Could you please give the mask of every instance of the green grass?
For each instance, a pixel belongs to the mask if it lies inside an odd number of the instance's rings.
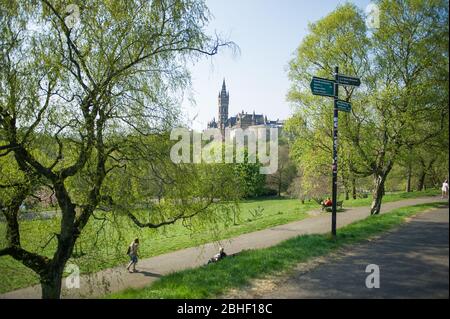
[[[417,198],[417,197],[434,196],[440,195],[440,191],[436,189],[429,189],[424,191],[405,192],[387,193],[383,198],[383,203],[393,202],[403,200]],[[344,200],[344,207],[351,207],[366,206],[370,205],[372,200],[372,195],[367,198],[359,198],[355,200],[346,201]],[[341,195],[340,200],[343,200],[344,198]]]
[[[180,223],[156,230],[136,228],[126,217],[118,217],[112,222],[105,223],[101,229],[102,221],[91,218],[80,239],[74,252],[79,254],[68,262],[79,265],[81,273],[89,273],[116,266],[127,262],[128,258],[125,253],[127,245],[135,237],[139,237],[141,242],[140,256],[145,258],[218,240],[225,240],[243,234],[304,219],[309,216],[307,212],[314,209],[320,209],[319,205],[312,201],[301,204],[299,200],[274,198],[243,201],[240,205],[240,214],[236,224],[230,223],[220,223],[215,227],[204,226],[192,231],[184,227]],[[56,243],[55,238],[51,239],[51,234],[58,231],[60,220],[56,218],[51,220],[21,222],[21,238],[23,246],[28,249],[50,257],[55,248]],[[38,277],[30,270],[10,257],[0,257],[0,293],[29,286],[38,283]],[[423,192],[388,194],[384,197],[383,202],[393,201],[421,196],[438,195],[438,190]],[[344,201],[344,207],[366,206],[370,204],[371,198]],[[5,224],[0,222],[0,248],[5,246]]]
[[[172,298],[189,299],[218,297],[231,288],[241,288],[249,284],[251,280],[290,269],[299,263],[305,262],[314,257],[322,256],[345,245],[357,243],[390,229],[402,223],[408,217],[430,208],[437,207],[443,203],[417,205],[394,210],[387,214],[372,216],[364,220],[353,223],[339,230],[336,240],[331,239],[329,235],[306,235],[287,240],[278,245],[264,249],[244,251],[232,258],[226,258],[219,263],[207,265],[199,268],[177,272],[163,277],[148,287],[141,289],[130,289],[107,296],[107,298]]]

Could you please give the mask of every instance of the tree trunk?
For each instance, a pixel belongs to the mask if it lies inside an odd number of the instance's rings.
[[[375,215],[380,213],[381,206],[383,195],[384,197],[384,191],[385,182],[387,174],[383,174],[379,175],[375,175],[375,187],[373,193],[373,200],[371,206],[371,215]]]
[[[42,293],[42,299],[61,299],[61,289],[63,274],[66,264],[72,254],[78,235],[74,234],[73,236],[68,238],[64,240],[60,237],[58,241],[58,247],[53,259],[46,269],[42,272],[40,277]]]
[[[73,204],[65,187],[63,182],[54,183],[57,199],[62,212],[61,227],[58,237],[58,246],[51,262],[46,270],[41,276],[42,298],[45,299],[60,299],[62,277],[65,266],[72,254],[76,242],[81,232],[81,230],[87,222],[89,214],[85,214],[85,210],[81,213],[77,222],[75,222],[76,214],[76,205]],[[88,207],[85,207],[86,211],[90,211]]]
[[[344,171],[342,173],[342,184],[343,182],[345,196],[345,200],[349,200],[350,187],[349,183],[349,179],[346,177],[348,177]]]
[[[20,246],[20,235],[18,218],[20,207],[24,201],[28,193],[29,189],[28,187],[24,187],[22,186],[16,194],[12,198],[10,204],[5,207],[3,214],[6,220],[6,238],[9,246]]]
[[[357,199],[356,186],[356,181],[354,177],[352,180],[352,197],[353,199]]]
[[[63,271],[64,267],[51,267],[45,274],[41,276],[40,282],[41,282],[42,295],[42,299],[60,299],[61,291],[62,279]]]
[[[407,179],[406,192],[411,192],[411,186],[412,170],[412,166],[410,162],[408,165]]]
[[[420,160],[421,167],[421,171],[418,184],[418,190],[421,191],[425,190],[425,184],[426,176],[429,174],[427,173],[432,171],[433,164],[435,163],[436,159],[437,158],[433,158],[427,165],[423,159]]]
[[[6,234],[6,238],[10,246],[19,246],[20,244],[20,236],[18,219],[17,217],[20,205],[21,204],[18,205],[10,206],[6,208],[6,212],[4,214],[6,221],[7,225]]]
[[[282,174],[280,169],[279,172],[280,170],[279,174],[278,189],[278,197],[281,197],[281,193],[282,181]]]
[[[422,171],[420,175],[418,185],[418,189],[419,191],[423,191],[424,189],[425,184],[426,172],[424,171]]]

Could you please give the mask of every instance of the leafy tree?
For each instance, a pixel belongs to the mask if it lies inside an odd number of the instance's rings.
[[[448,142],[448,129],[444,128],[441,133],[422,144],[414,147],[406,147],[399,155],[399,159],[398,164],[406,178],[406,184],[405,188],[408,193],[414,189],[419,191],[424,190],[426,186],[439,187],[443,179],[445,179],[448,174],[448,151],[449,147]],[[436,173],[437,181],[432,181],[434,173],[435,175]]]
[[[176,98],[190,81],[184,61],[218,53],[219,46],[229,45],[203,33],[209,17],[207,8],[202,0],[118,1],[56,1],[46,0],[27,2],[1,0],[0,5],[0,141],[2,155],[13,156],[15,163],[13,176],[21,185],[48,184],[53,188],[62,214],[55,252],[50,258],[28,250],[21,245],[17,217],[18,204],[24,196],[6,202],[7,208],[2,210],[6,217],[8,238],[7,247],[0,249],[0,256],[9,255],[39,274],[43,298],[59,298],[63,269],[72,252],[76,242],[97,206],[110,205],[111,194],[107,192],[104,183],[113,171],[123,166],[114,155],[124,153],[130,143],[140,143],[140,140],[119,139],[115,136],[139,135],[146,136],[167,131],[177,120]],[[201,212],[203,207],[191,198],[183,210],[166,211],[164,218],[171,220],[192,216],[195,209]],[[80,22],[73,24],[67,20],[67,4],[76,4],[80,10]],[[77,193],[73,185],[83,186],[83,192]],[[159,225],[148,222],[140,226]]]
[[[360,77],[363,85],[356,90],[345,86],[339,98],[352,102],[352,113],[340,113],[340,152],[352,154],[343,157],[352,160],[345,163],[352,174],[363,177],[373,176],[373,200],[370,213],[379,214],[387,177],[404,149],[410,147],[416,147],[439,135],[448,122],[448,1],[406,1],[384,0],[377,2],[380,8],[380,28],[369,33],[365,25],[363,15],[355,6],[348,4],[339,7],[332,13],[316,23],[310,25],[310,33],[303,41],[297,51],[297,56],[291,61],[289,75],[293,83],[289,98],[298,108],[298,114],[311,136],[321,136],[323,144],[332,145],[323,138],[332,126],[331,100],[311,95],[309,85],[312,75],[331,77],[334,65],[340,66],[340,72]]]
[[[246,198],[257,197],[263,195],[265,191],[265,187],[266,175],[260,174],[260,170],[261,164],[257,163],[249,163],[245,162],[241,163],[231,164],[233,168],[236,178],[237,176],[238,185],[240,185],[243,197]]]
[[[267,187],[275,190],[280,198],[282,192],[286,192],[296,175],[297,172],[295,164],[291,160],[289,156],[289,148],[287,144],[281,144],[280,142],[278,150],[278,170],[273,174],[268,175],[266,179]]]
[[[338,8],[327,17],[309,26],[310,32],[304,39],[296,52],[297,56],[289,62],[289,77],[293,83],[287,99],[292,102],[296,111],[293,117],[287,122],[286,129],[289,133],[293,159],[297,162],[302,172],[302,182],[304,196],[318,198],[330,193],[330,189],[325,185],[331,185],[332,132],[333,122],[333,105],[329,98],[312,96],[309,86],[312,76],[319,76],[331,79],[334,65],[339,65],[342,73],[353,74],[363,74],[367,72],[368,64],[366,53],[369,45],[364,22],[359,12],[355,6],[348,4]],[[355,165],[354,149],[344,140],[340,140],[339,147],[340,156],[339,161],[340,181],[349,188],[348,184],[356,185],[355,173],[351,170]],[[355,93],[351,88],[344,88],[344,92],[348,99]],[[346,114],[340,114],[341,122],[343,117],[349,116]]]
[[[330,166],[329,164],[332,152],[331,147],[331,138],[329,130],[324,128],[318,128],[308,125],[299,112],[287,121],[285,129],[291,136],[290,156],[294,159],[298,166],[298,176],[291,188],[291,192],[296,192],[301,199],[322,198],[329,193],[329,189],[326,185],[331,185]]]

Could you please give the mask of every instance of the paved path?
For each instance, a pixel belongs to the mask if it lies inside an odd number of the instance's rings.
[[[371,242],[353,246],[342,253],[324,260],[321,265],[306,273],[300,270],[296,271],[286,279],[280,280],[268,291],[262,293],[255,290],[251,293],[245,292],[237,296],[241,298],[350,298],[449,298],[449,211],[447,207],[418,215],[398,229],[388,233]],[[368,275],[365,271],[368,264],[375,264],[379,266],[380,280],[380,288],[367,289],[365,282]]]
[[[68,298],[99,297],[108,292],[119,291],[129,287],[139,288],[147,285],[164,275],[172,272],[204,265],[207,260],[217,252],[217,244],[210,243],[205,245],[181,250],[142,260],[138,264],[139,273],[130,274],[126,272],[123,266],[105,270],[92,275],[82,275],[79,289],[66,289],[63,281],[63,297]],[[317,233],[326,233],[330,231],[331,225],[330,213],[326,213],[296,222],[242,235],[222,242],[226,252],[232,254],[245,249],[254,249],[263,248],[275,245],[285,240],[299,235]],[[359,207],[350,209],[343,213],[338,213],[337,226],[341,227],[358,220],[364,219],[369,216],[369,207]],[[418,204],[441,201],[441,197],[426,197],[383,204],[381,214],[396,208]],[[0,295],[0,298],[40,298],[41,294],[39,284],[32,287],[21,289]]]

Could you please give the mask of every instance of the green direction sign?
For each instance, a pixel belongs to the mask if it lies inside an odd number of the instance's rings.
[[[317,77],[313,77],[312,81],[311,81],[310,85],[312,92],[314,95],[327,96],[334,97],[334,82],[335,81]]]
[[[337,80],[338,84],[343,85],[349,86],[353,86],[357,87],[360,86],[361,82],[359,78],[353,77],[348,76],[339,74],[337,77]]]
[[[351,103],[345,101],[339,100],[337,100],[336,103],[337,108],[339,111],[350,112],[351,110]]]

